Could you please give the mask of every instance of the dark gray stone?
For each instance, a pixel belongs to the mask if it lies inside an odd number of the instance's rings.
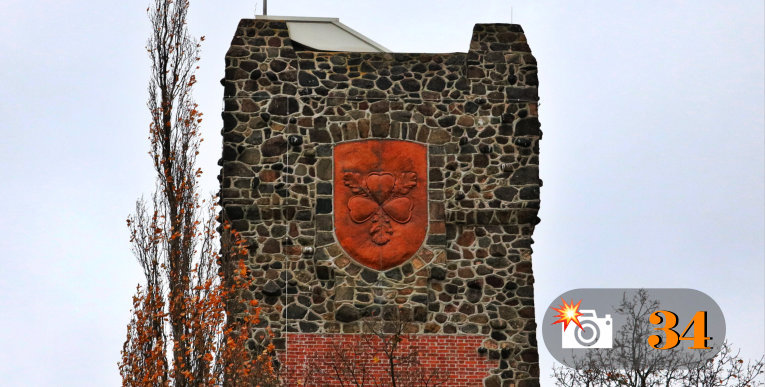
[[[389,78],[385,77],[380,77],[375,83],[377,87],[381,90],[387,90],[392,84],[391,80]]]
[[[509,260],[505,257],[491,257],[486,260],[487,264],[495,268],[504,268],[508,266],[509,266]]]
[[[353,79],[351,82],[352,86],[365,89],[369,89],[373,88],[375,84],[373,81],[365,79]]]
[[[286,139],[282,136],[277,136],[265,141],[261,147],[261,152],[264,157],[270,157],[280,155],[286,152],[288,148],[288,144]]]
[[[319,81],[317,77],[310,73],[306,71],[300,71],[298,74],[298,82],[300,86],[309,87],[319,86]]]
[[[270,296],[277,296],[281,295],[281,287],[278,285],[273,281],[269,281],[263,286],[262,290],[265,295]]]
[[[456,117],[452,115],[450,115],[439,118],[438,121],[439,126],[444,127],[449,127],[455,125],[456,121]]]
[[[270,69],[277,73],[282,71],[287,68],[287,63],[281,60],[275,59],[277,60],[272,60],[270,64]]]
[[[515,136],[537,136],[541,135],[540,127],[540,123],[537,117],[529,117],[518,120],[515,125],[515,130],[514,132]]]
[[[533,142],[529,139],[525,138],[517,138],[512,142],[516,145],[520,147],[525,148],[531,146]]]
[[[245,164],[238,162],[228,162],[223,165],[223,173],[227,176],[250,177],[256,176],[255,175],[251,168]]]
[[[440,77],[436,76],[436,77],[431,78],[426,85],[426,89],[439,92],[445,89],[445,81]]]
[[[465,293],[465,296],[468,301],[472,303],[476,303],[480,301],[482,296],[482,290],[480,289],[472,288],[468,288]]]
[[[400,281],[403,277],[401,272],[399,268],[395,268],[389,270],[385,272],[385,276],[393,280]]]
[[[520,190],[520,196],[519,194],[520,199],[525,200],[534,200],[539,199],[540,191],[539,187],[525,187]]]
[[[441,267],[437,266],[433,266],[430,270],[430,278],[441,281],[445,279],[446,279],[447,270]]]
[[[357,308],[353,306],[348,304],[344,304],[339,307],[335,312],[335,317],[336,321],[347,322],[345,323],[357,321],[360,317],[359,312]]]
[[[313,322],[304,321],[300,321],[299,324],[300,330],[301,332],[310,333],[315,332],[319,330],[319,325]]]
[[[533,184],[538,184],[539,180],[539,171],[537,166],[526,166],[518,169],[513,173],[510,179],[510,184],[518,185]]]
[[[415,92],[420,90],[420,84],[417,80],[409,78],[408,78],[406,79],[405,79],[400,82],[402,87],[405,91],[411,92]]]
[[[332,212],[332,199],[328,198],[318,198],[316,202],[316,213],[319,214],[328,214]]]
[[[536,87],[508,87],[506,90],[506,94],[507,98],[511,101],[536,101],[539,99],[537,89]]]
[[[304,307],[298,304],[293,304],[289,305],[286,309],[286,315],[288,319],[294,319],[292,320],[302,319],[306,314],[308,310]]]
[[[534,292],[532,286],[522,286],[524,287],[519,287],[516,291],[516,295],[520,296],[521,297],[533,297]]]
[[[506,187],[498,187],[494,192],[494,196],[499,199],[505,201],[512,201],[518,191],[516,188],[510,187]]]
[[[525,379],[518,382],[517,387],[540,387],[539,379],[535,378],[527,378],[529,379]]]
[[[289,97],[278,96],[272,98],[268,106],[268,113],[276,115],[280,115],[284,116],[289,114],[299,112],[298,102],[295,98]]]
[[[378,273],[374,271],[366,269],[362,270],[361,275],[361,276],[363,280],[369,283],[377,282],[378,278]]]
[[[318,279],[324,281],[333,279],[334,275],[334,271],[329,267],[325,266],[317,266],[315,270],[316,270],[316,274]]]

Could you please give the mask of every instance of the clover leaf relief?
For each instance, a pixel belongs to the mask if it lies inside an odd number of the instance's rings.
[[[349,200],[347,204],[351,220],[358,224],[371,223],[370,234],[372,241],[379,245],[385,245],[390,241],[393,234],[392,221],[402,224],[409,222],[412,216],[413,203],[411,199],[405,196],[417,185],[417,175],[413,172],[403,172],[396,175],[388,172],[371,172],[363,179],[360,173],[348,172],[343,175],[343,182],[351,191],[354,195]]]

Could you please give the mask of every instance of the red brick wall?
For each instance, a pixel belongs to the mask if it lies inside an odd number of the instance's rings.
[[[284,374],[289,385],[322,386],[341,386],[336,375],[336,369],[346,369],[346,385],[354,385],[348,382],[350,369],[359,377],[365,377],[366,385],[389,385],[388,364],[382,349],[385,344],[381,339],[373,335],[333,334],[301,334],[289,333],[287,337],[286,359],[283,353],[279,356],[286,370]],[[491,369],[497,368],[497,361],[492,361],[478,354],[477,350],[485,338],[477,335],[415,335],[404,338],[395,354],[400,358],[408,354],[417,353],[417,364],[404,362],[397,365],[397,373],[401,372],[399,380],[426,377],[434,374],[436,379],[447,381],[440,385],[451,386],[482,386],[484,378],[488,376]]]

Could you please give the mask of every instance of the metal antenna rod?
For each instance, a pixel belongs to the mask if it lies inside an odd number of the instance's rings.
[[[267,15],[267,0],[263,0],[263,15]]]

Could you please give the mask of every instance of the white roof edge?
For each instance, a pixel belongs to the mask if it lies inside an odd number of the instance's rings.
[[[345,31],[351,35],[361,40],[382,52],[390,52],[390,50],[355,30],[339,21],[339,18],[313,17],[280,16],[270,15],[256,15],[256,19],[267,20],[282,20],[290,22],[321,22],[330,23]]]
[[[334,19],[337,21],[333,21],[333,25],[334,24],[360,39],[366,42],[376,48],[382,52],[391,52],[387,48],[383,46],[346,25],[340,22],[339,19]]]
[[[339,22],[339,18],[315,17],[309,17],[287,16],[263,15],[256,15],[256,19],[274,20],[295,21],[303,21],[326,22]]]

